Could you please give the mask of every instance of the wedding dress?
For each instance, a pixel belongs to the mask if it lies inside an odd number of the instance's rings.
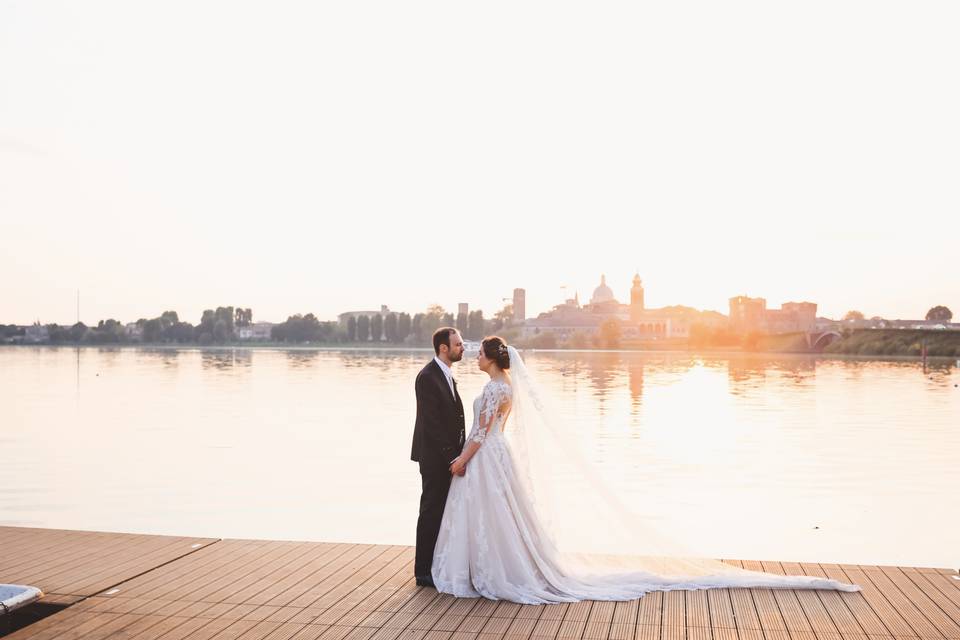
[[[686,590],[723,587],[806,588],[857,591],[859,586],[811,576],[786,576],[742,569],[718,560],[692,556],[627,509],[583,457],[564,422],[551,415],[517,351],[509,347],[511,382],[490,380],[473,403],[473,423],[468,439],[481,445],[467,465],[464,476],[453,476],[433,557],[432,578],[438,591],[460,597],[479,597],[528,604],[541,604],[586,600],[632,600],[652,591]],[[510,400],[509,413],[500,417],[497,410]],[[480,425],[481,415],[490,426],[486,432]],[[705,523],[704,535],[711,533],[709,523]]]

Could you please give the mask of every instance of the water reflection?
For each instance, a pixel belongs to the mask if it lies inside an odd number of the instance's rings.
[[[315,366],[319,355],[317,351],[313,350],[286,350],[283,352],[286,357],[287,366],[292,370],[309,369]]]
[[[229,372],[235,370],[249,370],[252,366],[255,351],[247,349],[218,349],[216,350],[203,350],[199,351],[201,368],[205,370],[213,370],[223,372]]]
[[[179,365],[182,359],[181,355],[183,351],[171,348],[145,348],[138,351],[141,360],[148,362],[152,365],[155,363],[160,365],[163,369],[176,369]]]
[[[0,450],[0,511],[8,521],[38,526],[230,537],[253,537],[412,544],[420,484],[409,454],[415,406],[412,380],[434,354],[429,350],[15,348],[0,348],[0,423],[7,425]],[[690,520],[681,532],[707,532],[728,557],[797,559],[947,566],[960,560],[952,549],[960,515],[944,508],[960,483],[959,391],[954,363],[931,362],[925,374],[919,362],[847,361],[798,356],[691,355],[683,353],[535,352],[524,354],[529,367],[558,413],[576,424],[585,450],[646,515],[665,521]],[[453,369],[468,410],[487,379],[469,355]]]
[[[234,360],[234,354],[230,351],[224,351],[218,350],[210,351],[204,350],[200,352],[201,366],[204,370],[213,370],[226,371],[233,368]]]
[[[642,400],[644,381],[644,363],[641,359],[640,361],[631,362],[628,366],[629,380],[629,388],[631,400],[631,414],[635,416]]]

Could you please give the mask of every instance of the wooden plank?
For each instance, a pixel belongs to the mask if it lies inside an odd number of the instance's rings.
[[[664,592],[657,591],[645,594],[640,600],[637,624],[639,625],[660,627],[662,622],[663,612],[663,600]]]
[[[826,634],[839,634],[839,631],[815,590],[805,589],[795,589],[794,593],[811,627],[818,638],[826,638]],[[799,563],[789,562],[781,562],[786,575],[806,575]]]
[[[265,599],[260,595],[268,589],[273,582],[280,580],[301,568],[313,555],[310,549],[306,548],[295,553],[293,557],[285,557],[284,562],[273,568],[264,568],[244,580],[242,584],[233,586],[233,593],[226,599],[238,602],[261,602]],[[328,588],[324,595],[311,602],[296,602],[284,603],[290,606],[319,608],[323,609],[336,607],[345,611],[352,607],[338,605],[343,596],[333,592],[346,580],[356,580],[357,587],[363,575],[362,568],[368,565],[362,564],[358,566],[349,563],[332,572],[322,570],[312,574],[313,579],[322,578],[312,582],[311,587],[315,588],[322,583]],[[382,547],[367,551],[372,554],[365,559],[362,553],[356,561],[369,561]],[[279,605],[283,600],[271,600],[273,606]],[[324,623],[339,624],[335,621],[325,621]],[[327,562],[326,567],[331,567]]]
[[[16,640],[20,638],[29,638],[33,640],[67,640],[94,639],[102,636],[104,630],[111,632],[130,624],[122,619],[122,614],[102,613],[96,613],[85,619],[79,620],[72,618],[61,618],[62,624],[53,624],[39,631],[34,631],[32,625],[19,630],[7,637]]]
[[[869,636],[884,636],[889,634],[890,630],[886,627],[866,600],[862,592],[847,592],[842,596],[851,613],[865,634]],[[833,564],[820,564],[826,577],[844,582],[850,582],[847,575],[839,565]]]
[[[530,637],[539,640],[554,640],[558,633],[568,607],[568,603],[560,603],[562,604],[545,605],[539,619],[532,632]]]
[[[405,553],[401,558],[402,564],[393,563],[380,572],[370,580],[375,580],[375,585],[371,585],[368,589],[357,589],[358,596],[363,598],[357,601],[353,594],[339,604],[345,607],[350,607],[341,622],[354,623],[369,622],[371,615],[385,615],[377,609],[396,592],[398,587],[403,586],[401,580],[408,580],[407,576],[411,575],[413,567],[412,560],[407,560]],[[463,603],[454,602],[457,606],[452,615],[458,615],[463,616],[473,606],[473,602]],[[464,612],[464,603],[468,607]]]
[[[609,636],[612,622],[615,610],[616,603],[611,601],[597,601],[592,605],[582,637],[585,640],[606,640]]]
[[[662,623],[662,627],[686,627],[686,610],[685,593],[681,590],[668,591],[663,592]]]
[[[953,579],[952,576],[930,572],[920,572],[926,582],[931,585],[945,597],[956,606],[960,606],[960,587],[956,587],[960,582]],[[908,570],[908,575],[911,575]]]
[[[786,626],[792,638],[795,634],[813,633],[813,630],[805,614],[795,591],[784,589],[774,589],[773,593],[775,601]],[[773,561],[760,561],[765,572],[783,575],[787,574],[780,562]]]
[[[271,544],[253,549],[251,553],[239,554],[235,552],[246,548],[242,546],[232,545],[233,553],[226,553],[215,569],[208,569],[193,573],[189,579],[173,581],[156,590],[165,598],[241,603],[242,599],[231,599],[232,595],[241,590],[259,575],[270,572],[272,568],[281,567],[294,560],[303,549],[301,545]]]
[[[75,567],[71,577],[76,579],[68,583],[66,577],[60,578],[66,583],[54,589],[64,593],[92,594],[118,584],[135,576],[196,552],[200,547],[194,548],[195,544],[205,544],[191,539],[179,539],[168,544],[155,543],[135,554],[129,549],[125,554],[113,556],[111,563],[99,571],[95,570],[101,560],[96,558],[94,564]]]
[[[247,599],[252,602],[282,606],[289,604],[289,600],[284,598],[284,595],[310,576],[327,562],[337,557],[351,545],[310,545],[305,552],[293,563],[293,567],[283,575],[269,581],[266,586]]]
[[[751,590],[743,588],[729,588],[735,623],[740,640],[754,640],[754,633],[746,633],[761,630],[760,621]],[[728,563],[740,568],[745,568],[742,560],[727,560]]]
[[[298,587],[299,595],[289,600],[288,606],[323,606],[323,597],[358,569],[364,567],[387,551],[387,547],[381,546],[358,545],[356,549],[352,549],[326,564],[311,576],[309,581],[305,581]]]
[[[767,640],[774,638],[781,640],[788,640],[780,637],[780,632],[785,632],[787,628],[786,622],[775,597],[773,589],[751,588],[751,593],[760,627]],[[764,572],[762,561],[743,561],[742,566],[748,570]]]
[[[28,538],[11,543],[18,552],[1,566],[8,575],[16,575],[23,570],[42,571],[56,562],[69,561],[81,556],[85,550],[107,547],[116,534],[110,534],[98,532],[72,532],[74,536],[65,531],[63,536],[52,537],[40,534],[33,538]]]
[[[22,567],[19,571],[12,569],[4,569],[5,580],[34,584],[45,591],[66,594],[90,595],[178,557],[194,552],[193,544],[205,545],[215,541],[211,539],[183,538],[129,534],[94,534],[90,532],[77,532],[78,536],[74,539],[64,538],[61,545],[46,550],[44,558],[28,567]]]
[[[150,597],[172,599],[166,595],[168,591],[189,585],[196,576],[205,573],[219,572],[231,556],[233,549],[228,543],[222,542],[200,549],[194,554],[135,578],[117,587],[123,595],[132,597],[149,595]],[[247,549],[247,553],[251,554],[260,547],[251,545]]]
[[[903,570],[898,567],[883,567],[882,574],[894,586],[902,597],[911,603],[918,613],[945,638],[960,639],[960,626],[943,608],[940,603],[930,597],[924,590],[919,588],[915,582],[911,580]],[[949,605],[949,600],[943,599],[942,604]]]
[[[75,538],[75,532],[64,530],[22,529],[15,527],[0,527],[0,569],[7,575],[12,575],[14,571],[36,564],[39,558],[49,558],[55,550],[59,551],[65,546],[65,542]]]
[[[263,547],[263,543],[258,541],[246,541],[241,544],[231,541],[221,541],[216,544],[204,547],[175,563],[168,564],[126,582],[122,587],[126,595],[141,595],[151,592],[156,598],[164,592],[158,588],[167,583],[186,584],[199,575],[221,570],[222,566],[235,556],[243,557],[256,552]]]
[[[36,544],[50,553],[64,550],[71,555],[95,548],[98,560],[109,559],[115,572],[160,562],[137,577],[127,577],[110,595],[99,593],[77,602],[79,596],[61,595],[74,605],[10,636],[17,638],[113,638],[117,640],[264,638],[276,640],[724,640],[960,640],[960,587],[949,578],[949,571],[914,568],[727,560],[728,564],[765,572],[821,576],[861,584],[863,592],[847,593],[828,590],[745,589],[680,590],[650,593],[636,600],[529,605],[475,598],[457,598],[415,585],[412,576],[413,548],[409,546],[238,540],[222,540],[165,563],[172,545],[162,538],[82,532],[78,539],[61,530],[38,534],[0,527],[0,538],[43,563],[42,571],[58,577],[70,589],[82,588],[112,574],[108,566],[83,576],[76,567],[93,566],[91,558],[74,565],[36,553]],[[17,560],[10,547],[0,550],[0,558]],[[120,543],[124,549],[107,551],[107,545]]]
[[[869,572],[869,578],[887,601],[892,605],[919,637],[938,640],[945,637],[937,628],[924,614],[917,605],[902,593],[881,568],[880,570]]]
[[[591,601],[581,601],[579,602],[569,603],[564,616],[557,633],[556,640],[581,640],[590,611],[594,603]]]
[[[859,592],[891,636],[903,638],[919,637],[917,633],[906,620],[875,585],[868,575],[877,573],[846,565],[840,565],[848,578],[848,582],[854,583],[861,587],[861,591]]]
[[[120,593],[147,594],[156,599],[177,600],[194,600],[205,599],[212,602],[220,601],[220,598],[210,597],[215,590],[225,584],[230,584],[264,562],[270,562],[280,557],[281,553],[290,550],[285,547],[225,545],[222,541],[216,546],[223,545],[214,563],[208,563],[203,560],[201,566],[195,566],[194,570],[181,577],[175,573],[164,574],[163,579],[155,583],[135,584],[129,591],[122,584]],[[238,554],[238,549],[244,552]]]
[[[266,587],[266,581],[283,569],[299,561],[304,554],[309,552],[309,543],[288,544],[284,543],[273,543],[263,554],[256,557],[227,576],[204,587],[202,595],[203,600],[239,603],[247,603],[249,597]]]
[[[538,620],[537,618],[529,617],[514,617],[504,636],[506,640],[527,640],[532,634]],[[605,636],[600,640],[606,640]]]
[[[735,629],[737,625],[735,621],[730,593],[728,589],[708,589],[707,594],[711,625],[712,629]]]
[[[847,593],[831,590],[815,590],[816,593],[839,633],[845,637],[852,636],[865,635],[866,631],[860,625],[847,603]],[[807,575],[817,577],[828,578],[826,573],[818,563],[800,563],[801,570]]]
[[[685,599],[686,627],[708,628],[711,626],[709,604],[707,590],[692,590],[690,591],[684,591]]]
[[[17,579],[24,579],[37,584],[46,584],[48,589],[65,593],[69,592],[65,588],[76,577],[83,577],[95,570],[101,572],[145,554],[155,552],[158,546],[187,550],[189,546],[185,539],[164,537],[121,535],[117,534],[110,538],[95,538],[84,536],[72,541],[68,541],[63,548],[53,550],[48,553],[46,558],[30,566],[28,572]],[[175,557],[182,554],[174,552],[171,557]],[[127,577],[135,574],[127,573]]]

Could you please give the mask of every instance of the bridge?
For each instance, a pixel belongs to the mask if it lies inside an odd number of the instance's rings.
[[[831,330],[825,331],[814,331],[805,333],[808,349],[815,352],[821,352],[828,345],[842,337],[838,331]]]

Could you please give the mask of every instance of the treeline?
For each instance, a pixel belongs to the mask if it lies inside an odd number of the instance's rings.
[[[862,329],[858,330],[844,330],[842,338],[827,346],[823,351],[829,354],[868,355],[921,356],[925,348],[928,357],[960,357],[960,331],[907,330],[903,329]]]
[[[345,330],[347,342],[385,342],[395,344],[424,344],[430,342],[434,331],[441,326],[455,326],[467,340],[479,340],[490,331],[494,331],[503,326],[504,320],[502,314],[489,322],[484,319],[483,310],[478,310],[465,314],[454,315],[445,311],[440,305],[433,305],[426,312],[413,315],[391,312],[384,315],[375,314],[371,316],[361,315],[357,317],[352,316],[347,319]]]
[[[52,344],[193,344],[201,345],[226,344],[242,341],[247,342],[300,344],[305,343],[382,343],[398,345],[426,346],[430,344],[433,332],[441,326],[456,326],[467,339],[478,340],[489,333],[497,331],[510,321],[512,310],[509,305],[495,315],[494,320],[486,320],[481,310],[455,316],[434,304],[424,312],[415,314],[394,313],[352,316],[342,325],[336,321],[321,321],[312,313],[291,315],[284,322],[272,325],[268,336],[251,331],[246,333],[241,330],[254,325],[252,309],[228,306],[205,310],[197,326],[181,320],[176,311],[166,311],[156,318],[142,318],[128,326],[115,319],[100,320],[96,326],[89,326],[81,322],[68,326],[53,324],[43,325],[46,335],[42,342]],[[33,329],[9,325],[0,325],[0,339],[22,338]]]
[[[46,342],[52,344],[107,344],[152,343],[203,344],[225,343],[235,339],[237,327],[249,326],[254,321],[251,309],[228,306],[205,310],[197,326],[180,320],[177,311],[166,311],[156,318],[140,318],[130,327],[115,319],[100,320],[96,326],[89,326],[82,322],[67,326],[54,323],[43,326],[47,334]],[[0,335],[7,338],[25,335],[30,328],[0,325]]]

